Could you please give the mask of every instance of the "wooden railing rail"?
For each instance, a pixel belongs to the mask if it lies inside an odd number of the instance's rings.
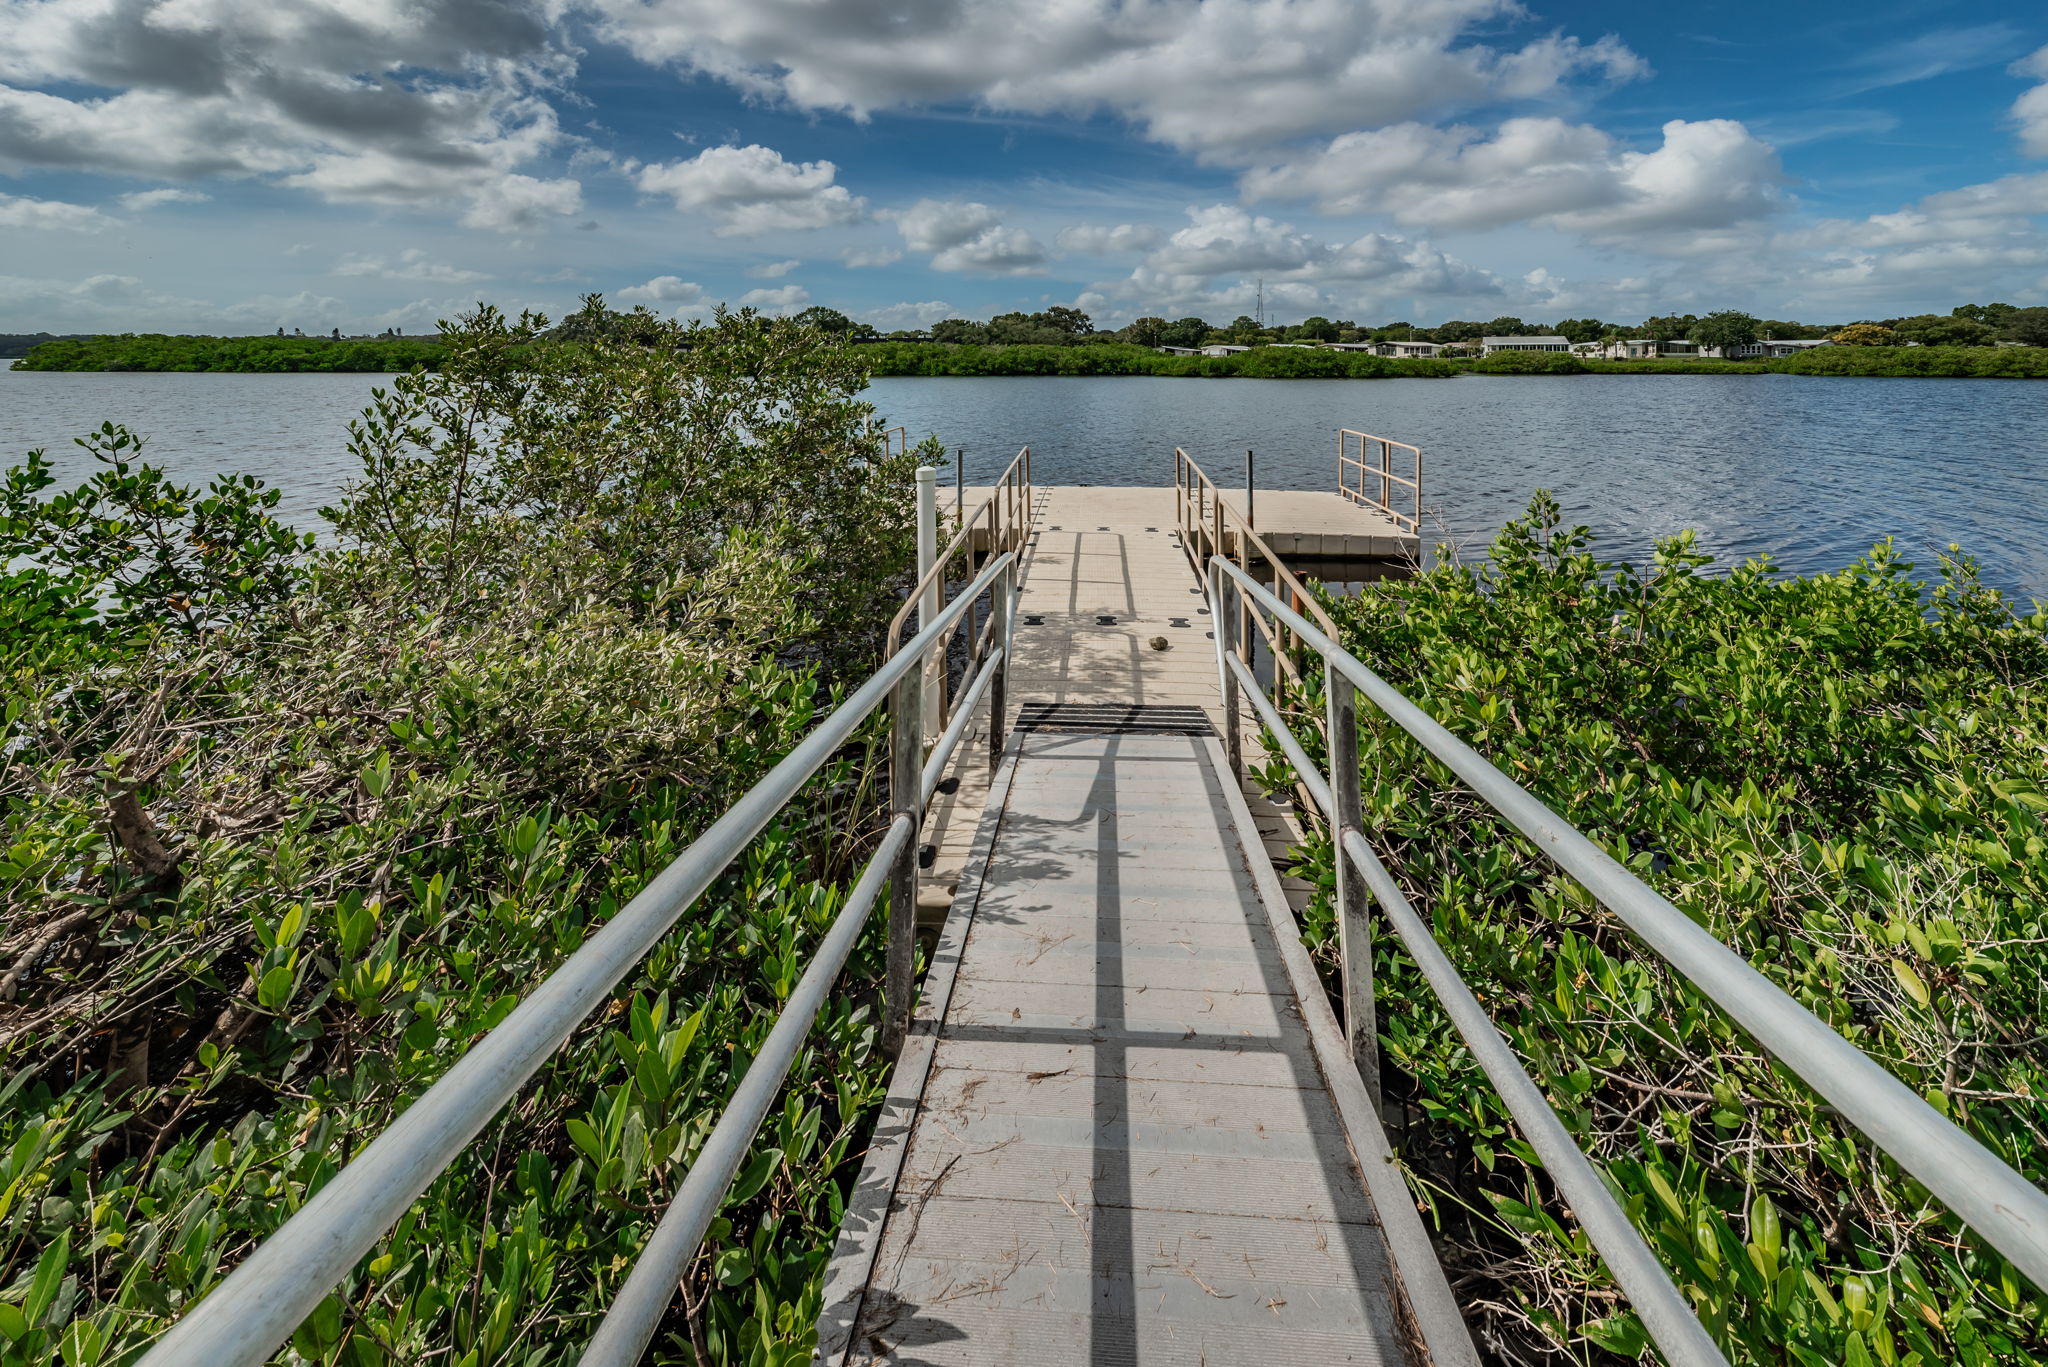
[[[1029,446],[1022,448],[1000,476],[986,498],[971,511],[962,515],[950,541],[939,551],[926,575],[913,587],[890,624],[885,641],[885,658],[897,654],[909,623],[930,586],[938,584],[940,604],[947,603],[946,586],[950,580],[971,581],[976,574],[976,551],[982,554],[982,563],[1008,552],[1021,557],[1029,538],[1032,512],[1032,456]],[[988,631],[981,621],[981,604],[973,603],[967,607],[966,636],[968,655],[964,673],[973,676],[989,646]],[[944,727],[952,716],[944,647],[925,663],[926,671],[936,671],[937,715],[925,718],[927,726]],[[986,544],[975,546],[975,532],[984,531]]]
[[[1361,505],[1381,512],[1405,532],[1419,533],[1422,509],[1421,496],[1422,458],[1418,447],[1350,429],[1340,429],[1337,434],[1337,481],[1340,493]],[[1413,477],[1395,473],[1396,452],[1406,452]],[[1395,507],[1396,486],[1400,486],[1407,495],[1399,500],[1407,510]],[[1347,480],[1347,472],[1356,470],[1356,486]]]
[[[1175,448],[1176,523],[1185,553],[1198,571],[1214,557],[1227,558],[1249,573],[1262,563],[1274,593],[1334,635],[1337,629],[1332,618],[1299,578],[1257,532],[1250,517],[1225,499],[1201,466],[1180,447]],[[1271,628],[1240,594],[1232,609],[1239,614],[1236,638],[1240,657],[1248,666],[1251,662],[1250,632],[1258,628],[1275,663],[1275,696],[1283,699],[1290,683],[1299,685],[1306,651],[1298,637],[1283,623]]]

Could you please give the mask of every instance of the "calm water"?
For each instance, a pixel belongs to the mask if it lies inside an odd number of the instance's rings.
[[[1467,377],[1449,381],[1268,381],[1087,378],[884,379],[872,389],[886,420],[966,449],[968,479],[987,480],[1028,441],[1041,483],[1166,484],[1174,445],[1184,446],[1217,475],[1238,483],[1245,448],[1255,448],[1261,487],[1331,488],[1334,476],[1334,429],[1344,425],[1415,443],[1425,451],[1425,504],[1438,523],[1432,535],[1472,552],[1544,486],[1613,553],[1640,554],[1657,536],[1695,527],[1707,551],[1729,561],[1767,552],[1796,572],[1842,566],[1887,534],[1922,562],[1953,540],[1981,559],[1990,582],[2017,593],[2048,597],[2048,382],[1699,376],[1589,376],[1568,378]],[[345,425],[385,376],[0,374],[0,453],[12,458],[39,444],[76,469],[86,464],[69,439],[108,419],[150,436],[150,457],[190,479],[223,469],[245,470],[286,489],[284,509],[307,524],[354,470],[345,450]]]

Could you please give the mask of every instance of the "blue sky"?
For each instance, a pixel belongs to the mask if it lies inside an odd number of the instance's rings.
[[[1449,317],[1608,318],[1738,307],[1770,317],[1840,322],[1995,299],[2048,303],[2048,8],[2036,3],[1510,3],[1494,0],[394,0],[0,0],[0,330],[424,330],[477,299],[560,314],[587,290],[689,317],[725,301],[785,312],[822,302],[888,327],[1074,303],[1110,327],[1146,312],[1226,320],[1249,310],[1261,279],[1271,316],[1435,323]]]

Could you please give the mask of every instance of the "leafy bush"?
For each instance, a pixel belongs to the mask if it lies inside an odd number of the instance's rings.
[[[2018,618],[1957,559],[1928,594],[1886,542],[1842,572],[1791,580],[1760,561],[1711,577],[1689,534],[1663,543],[1647,567],[1609,565],[1542,494],[1478,567],[1454,564],[1328,603],[1354,653],[2034,1182],[2048,1179],[2048,1059],[2039,1046],[2048,968],[2048,690],[2048,615]],[[1786,1071],[1395,727],[1370,709],[1361,719],[1366,828],[1378,849],[1711,1331],[1737,1364],[2034,1364],[2048,1357],[2048,1300]],[[1383,1054],[1391,1088],[1415,1115],[1403,1151],[1452,1236],[1451,1272],[1515,1362],[1640,1355],[1645,1337],[1413,965],[1387,935],[1375,953]],[[1306,934],[1327,955],[1332,943],[1329,844],[1316,837],[1303,850],[1303,870],[1323,886]]]
[[[1472,373],[1488,375],[1573,375],[1586,373],[1586,366],[1577,358],[1564,352],[1501,351],[1472,360],[1467,367]]]
[[[144,442],[126,429],[109,424],[76,442],[106,468],[75,489],[42,499],[56,480],[44,451],[32,451],[0,481],[0,555],[62,572],[68,593],[81,604],[104,598],[100,616],[114,627],[160,622],[191,631],[222,624],[228,614],[284,600],[299,587],[300,557],[314,541],[277,523],[271,514],[282,494],[249,476],[217,476],[205,493],[167,480],[160,470],[139,462]]]
[[[197,631],[147,593],[107,604],[68,591],[108,570],[79,540],[45,539],[46,565],[0,581],[0,616],[37,632],[6,676],[0,934],[0,1359],[10,1365],[123,1363],[208,1290],[800,738],[866,665],[910,559],[901,491],[923,453],[889,456],[871,429],[857,359],[822,333],[744,314],[638,341],[598,339],[528,367],[506,362],[545,320],[482,313],[448,329],[445,371],[400,379],[356,427],[362,478],[333,513],[339,544],[313,551],[275,539],[258,499],[240,557],[290,553],[286,586],[221,579]],[[840,753],[298,1331],[281,1361],[355,1364],[572,1362],[800,974],[883,817],[882,750],[872,729]],[[881,963],[879,928],[859,949],[712,1232],[659,1354],[761,1364],[804,1361],[844,1185],[884,1077],[870,1006]],[[166,542],[191,546],[204,514],[189,500],[155,509]],[[32,524],[31,480],[17,476],[11,519]],[[167,486],[140,465],[125,473],[139,492]],[[827,519],[861,517],[853,549]]]
[[[1658,358],[1635,360],[1612,360],[1581,358],[1580,364],[1588,374],[1768,374],[1769,366],[1761,361],[1731,361],[1707,359]]]
[[[2048,378],[2048,347],[1874,346],[1832,346],[1807,349],[1792,357],[1775,359],[1768,364],[1773,371],[1789,374],[1896,377]]]

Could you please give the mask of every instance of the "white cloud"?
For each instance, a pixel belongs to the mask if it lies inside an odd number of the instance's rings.
[[[2015,102],[2011,112],[2020,129],[2022,145],[2030,155],[2048,157],[2048,46],[2044,46],[2013,66],[2013,74],[2037,78],[2045,82],[2027,91]]]
[[[1549,116],[1507,119],[1490,138],[1468,127],[1438,128],[1412,123],[1342,135],[1317,151],[1246,173],[1241,184],[1247,199],[1306,198],[1325,214],[1383,213],[1404,224],[1443,230],[1486,229],[1519,222],[1548,226],[1654,251],[1686,248],[1688,232],[1731,227],[1763,217],[1779,206],[1781,173],[1774,151],[1734,120],[1670,121],[1663,126],[1663,145],[1647,153],[1624,149],[1601,130]],[[1646,242],[1644,234],[1679,235]]]
[[[882,331],[915,330],[926,328],[943,319],[955,316],[956,310],[947,301],[905,302],[863,312],[860,316],[871,326]]]
[[[711,147],[690,160],[641,167],[636,180],[643,193],[668,195],[680,210],[707,213],[718,223],[713,232],[721,236],[751,236],[778,230],[821,228],[860,220],[867,203],[836,183],[836,167],[831,161],[791,162],[764,145]]]
[[[1045,249],[1026,231],[1003,226],[994,210],[980,202],[923,200],[891,214],[907,246],[916,251],[933,253],[930,264],[934,270],[999,275],[1025,275],[1043,272]]]
[[[153,190],[123,194],[119,200],[123,208],[132,212],[139,212],[168,204],[209,202],[212,197],[208,194],[195,190],[172,188],[162,188]]]
[[[848,268],[868,268],[885,267],[903,259],[903,252],[892,249],[850,249],[840,251],[839,258]]]
[[[1099,255],[1149,250],[1158,245],[1162,237],[1158,228],[1148,224],[1119,224],[1114,226],[1098,225],[1074,225],[1061,230],[1056,236],[1056,243],[1062,250],[1084,254]]]
[[[801,285],[792,284],[775,288],[759,288],[751,290],[740,296],[739,303],[742,307],[751,307],[770,314],[789,314],[800,310],[810,302],[810,295]]]
[[[662,275],[654,278],[641,285],[622,288],[615,294],[618,299],[634,302],[653,302],[688,305],[702,302],[706,296],[703,287],[693,282],[687,282],[674,275]]]
[[[427,282],[446,284],[465,284],[492,278],[489,274],[430,261],[421,249],[407,249],[394,261],[383,257],[352,254],[342,257],[332,269],[332,274],[340,276],[369,277],[388,280]]]
[[[932,268],[939,271],[980,273],[992,275],[1030,275],[1043,273],[1046,256],[1044,249],[1027,231],[999,226],[987,230],[968,241],[936,253],[931,260]]]
[[[755,278],[773,279],[782,277],[802,264],[801,260],[789,259],[780,261],[760,264],[747,268],[746,274]]]
[[[1271,218],[1253,215],[1233,204],[1188,209],[1189,223],[1143,259],[1126,279],[1099,283],[1092,292],[1099,298],[1128,301],[1136,311],[1174,315],[1251,312],[1261,279],[1268,307],[1307,314],[1421,296],[1474,300],[1500,296],[1505,288],[1495,276],[1444,253],[1428,243],[1373,232],[1343,242],[1330,242]]]
[[[988,205],[977,202],[941,201],[922,198],[909,208],[891,213],[904,240],[911,249],[921,252],[934,252],[961,244],[998,225],[997,215]]]
[[[1011,0],[927,0],[908,24],[897,7],[871,3],[822,5],[801,0],[591,0],[603,33],[650,61],[666,61],[725,80],[751,95],[779,98],[806,110],[842,110],[861,118],[876,110],[971,99],[997,111],[1109,113],[1128,119],[1153,139],[1210,158],[1233,158],[1294,137],[1398,121],[1441,106],[1542,98],[1579,79],[1631,80],[1647,72],[1643,62],[1612,36],[1589,42],[1553,33],[1515,48],[1489,40],[1502,23],[1524,15],[1516,0],[1203,0],[1065,0],[1051,5],[1020,5]]]
[[[549,213],[573,212],[581,199],[577,181],[537,179],[521,169],[565,142],[546,97],[574,68],[570,50],[550,24],[528,7],[463,0],[357,3],[347,0],[79,0],[53,4],[9,0],[0,10],[0,169],[47,167],[183,180],[210,176],[271,178],[333,200],[435,209],[461,205],[478,226],[524,226]],[[48,88],[87,87],[90,93],[54,94]]]
[[[21,229],[72,232],[97,232],[115,225],[116,221],[90,206],[0,194],[0,227]]]

